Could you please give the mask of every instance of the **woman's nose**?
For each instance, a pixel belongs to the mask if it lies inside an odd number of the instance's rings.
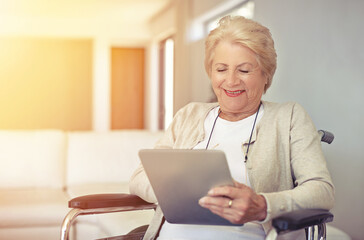
[[[226,81],[228,86],[231,86],[229,87],[237,85],[240,83],[240,78],[239,80],[238,76],[236,76],[235,72],[231,72],[227,77]]]

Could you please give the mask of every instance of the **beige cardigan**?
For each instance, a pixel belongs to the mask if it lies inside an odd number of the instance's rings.
[[[267,217],[262,223],[266,234],[271,227],[271,220],[284,213],[299,209],[306,208],[331,209],[334,204],[334,188],[321,148],[320,139],[312,121],[304,109],[298,103],[288,103],[280,104],[263,101],[264,114],[254,130],[249,151],[249,157],[247,163],[247,170],[251,185],[254,190],[265,197],[267,204]],[[217,103],[190,103],[179,111],[163,137],[156,143],[156,148],[191,149],[204,139],[204,121],[210,110],[217,106]],[[146,175],[141,164],[130,179],[130,193],[135,194],[150,202],[157,201]],[[248,139],[243,146],[245,152],[248,143]]]

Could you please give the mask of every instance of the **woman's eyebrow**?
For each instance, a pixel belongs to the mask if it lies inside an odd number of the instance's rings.
[[[251,63],[249,62],[246,62],[242,63],[238,65],[237,66],[237,67],[241,67],[245,65],[248,65],[252,67],[255,66]]]
[[[254,64],[253,64],[249,62],[244,62],[239,64],[235,67],[241,67],[245,65],[247,65],[253,67],[254,67]],[[219,66],[223,66],[228,67],[229,65],[225,63],[218,63],[220,62],[214,64],[215,67]]]
[[[222,63],[215,63],[214,66],[223,65],[224,66],[228,66],[228,64]]]

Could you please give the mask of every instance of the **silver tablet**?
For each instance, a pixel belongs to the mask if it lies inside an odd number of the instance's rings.
[[[150,149],[138,151],[143,166],[148,177],[162,211],[166,219],[169,223],[188,224],[221,225],[236,225],[219,216],[214,214],[207,209],[202,207],[198,203],[199,199],[206,195],[209,190],[216,186],[233,185],[233,181],[228,166],[224,152],[217,150],[203,150]]]

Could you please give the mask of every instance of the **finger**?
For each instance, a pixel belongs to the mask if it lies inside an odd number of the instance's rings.
[[[244,222],[243,215],[242,213],[235,210],[236,209],[228,208],[223,208],[215,206],[211,206],[209,209],[211,212],[235,224],[243,224]]]
[[[245,219],[245,212],[240,209],[239,208],[239,204],[231,200],[226,198],[222,200],[222,199],[217,200],[216,198],[214,202],[214,197],[203,197],[199,202],[201,206],[209,210],[213,213],[235,224],[242,224],[246,222]],[[221,205],[217,205],[218,202],[219,204],[219,200],[225,201],[225,203]],[[231,205],[229,208],[229,203],[231,201]]]
[[[234,181],[234,186],[225,186],[212,188],[208,193],[208,195],[213,196],[224,196],[232,199],[245,198],[252,195],[254,192],[252,189],[244,184]]]
[[[232,206],[232,200],[228,198],[224,197],[215,197],[205,196],[199,200],[199,204],[204,207],[217,206],[217,207],[226,208],[231,208]]]
[[[223,196],[234,199],[239,198],[245,195],[246,193],[247,192],[252,191],[250,188],[243,184],[237,183],[236,182],[236,186],[230,186],[216,187],[211,189],[208,193],[209,196]]]
[[[234,186],[238,188],[245,188],[248,186],[246,185],[238,182],[234,180],[233,179],[234,183]]]
[[[215,214],[216,214],[224,218],[229,218],[227,219],[233,218],[234,214],[234,210],[230,208],[221,207],[217,206],[210,206],[208,209]]]
[[[219,196],[226,196],[230,197],[233,193],[235,189],[235,187],[231,186],[223,186],[221,187],[217,187],[213,188],[208,192],[208,196],[214,196],[212,197]]]

